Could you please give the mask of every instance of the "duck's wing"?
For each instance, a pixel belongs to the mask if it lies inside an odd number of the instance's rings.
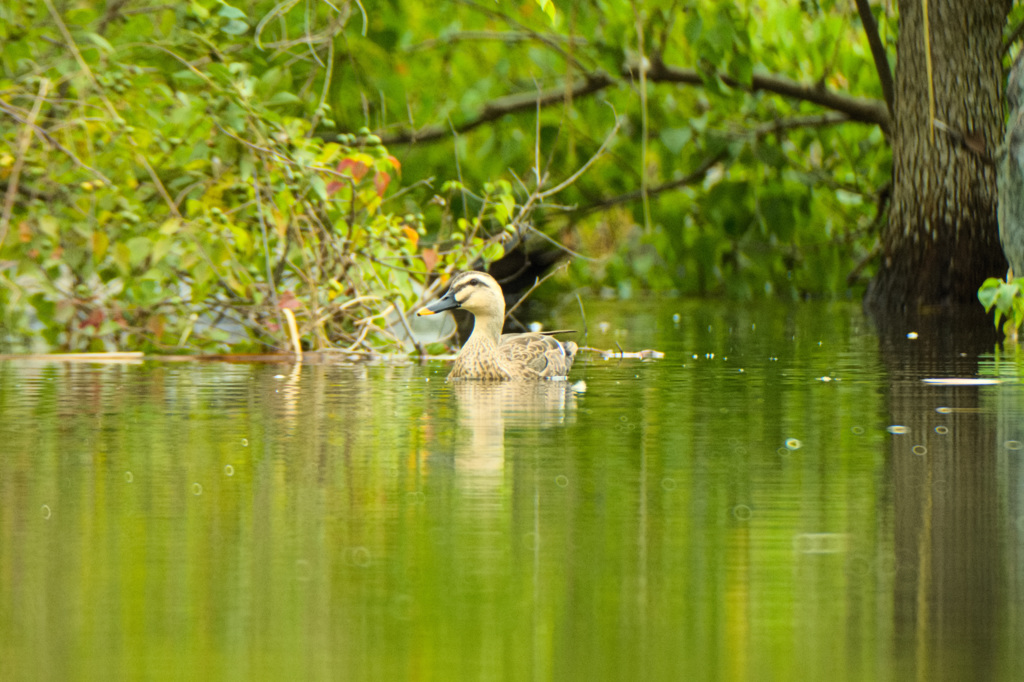
[[[498,349],[525,378],[548,378],[565,377],[571,368],[578,346],[572,342],[561,342],[551,336],[537,333],[503,334]]]

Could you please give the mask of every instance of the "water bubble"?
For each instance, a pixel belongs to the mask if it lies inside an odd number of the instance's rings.
[[[795,438],[789,438],[785,443],[785,447],[789,450],[793,451],[797,450],[801,448],[802,444],[800,440]]]
[[[244,447],[248,447],[249,443],[248,439],[246,438],[242,438],[241,441],[242,446]]]
[[[134,479],[133,474],[131,471],[125,471],[124,476],[126,482],[128,483],[132,483]]]
[[[949,430],[947,426],[941,425],[936,426],[934,430],[937,434],[944,435],[948,434]]]
[[[1015,451],[1022,449],[1022,445],[1021,441],[1017,440],[1008,440],[1004,443],[1004,447],[1008,450]]]
[[[198,496],[202,495],[203,489],[202,485],[197,482],[192,485],[192,491],[193,495]]]
[[[277,374],[272,377],[277,380],[282,380],[286,378],[286,376],[282,374]]]
[[[677,325],[679,324],[681,320],[681,315],[678,313],[676,313],[672,315],[672,321]]]
[[[953,408],[947,407],[938,407],[934,410],[938,413],[943,414],[949,414],[953,412]]]
[[[357,547],[349,548],[348,553],[350,563],[355,566],[362,568],[368,567],[371,563],[371,553],[365,546],[358,546]]]
[[[669,491],[675,490],[677,486],[676,480],[667,477],[661,480],[661,486],[664,490]]]
[[[855,435],[862,435],[865,433],[865,429],[861,426],[855,426],[851,427],[851,432]]]
[[[48,520],[51,518],[52,514],[50,507],[46,504],[42,504],[41,509],[42,515],[44,520]]]
[[[788,457],[791,453],[791,450],[790,450],[784,446],[780,446],[777,450],[777,454],[784,457]]]
[[[230,477],[234,475],[234,467],[230,464],[226,464],[223,469],[224,473],[226,476]]]
[[[567,476],[563,475],[559,475],[555,477],[555,482],[559,487],[564,488],[568,486],[569,480]]]
[[[737,520],[744,521],[749,520],[752,516],[752,511],[750,507],[743,504],[733,506],[732,513]]]
[[[927,447],[921,444],[917,444],[912,447],[912,451],[914,455],[920,456],[924,456],[927,452]]]
[[[903,425],[892,425],[888,426],[886,430],[891,434],[897,435],[910,433],[911,428]]]
[[[913,340],[917,339],[919,336],[917,332],[911,332],[907,333],[906,338]]]

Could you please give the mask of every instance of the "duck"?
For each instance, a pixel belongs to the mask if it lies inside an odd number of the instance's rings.
[[[448,376],[447,381],[472,379],[501,381],[522,380],[565,380],[572,365],[579,346],[571,341],[559,341],[550,334],[535,332],[501,334],[505,315],[505,303],[502,289],[495,279],[487,273],[478,271],[467,271],[454,276],[446,294],[436,301],[419,310],[417,315],[424,316],[460,308],[474,315],[474,326],[471,335],[462,347]]]

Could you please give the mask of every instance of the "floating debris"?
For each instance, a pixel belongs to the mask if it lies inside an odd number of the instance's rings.
[[[579,351],[599,354],[603,360],[616,359],[635,359],[645,361],[649,360],[662,359],[665,357],[664,352],[650,349],[646,349],[638,351],[625,351],[621,349],[615,350],[592,348],[594,347],[580,347]]]

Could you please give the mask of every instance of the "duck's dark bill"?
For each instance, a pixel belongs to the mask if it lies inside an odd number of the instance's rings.
[[[430,315],[459,307],[459,302],[455,300],[454,296],[450,292],[436,301],[418,311],[417,315],[420,316]]]

